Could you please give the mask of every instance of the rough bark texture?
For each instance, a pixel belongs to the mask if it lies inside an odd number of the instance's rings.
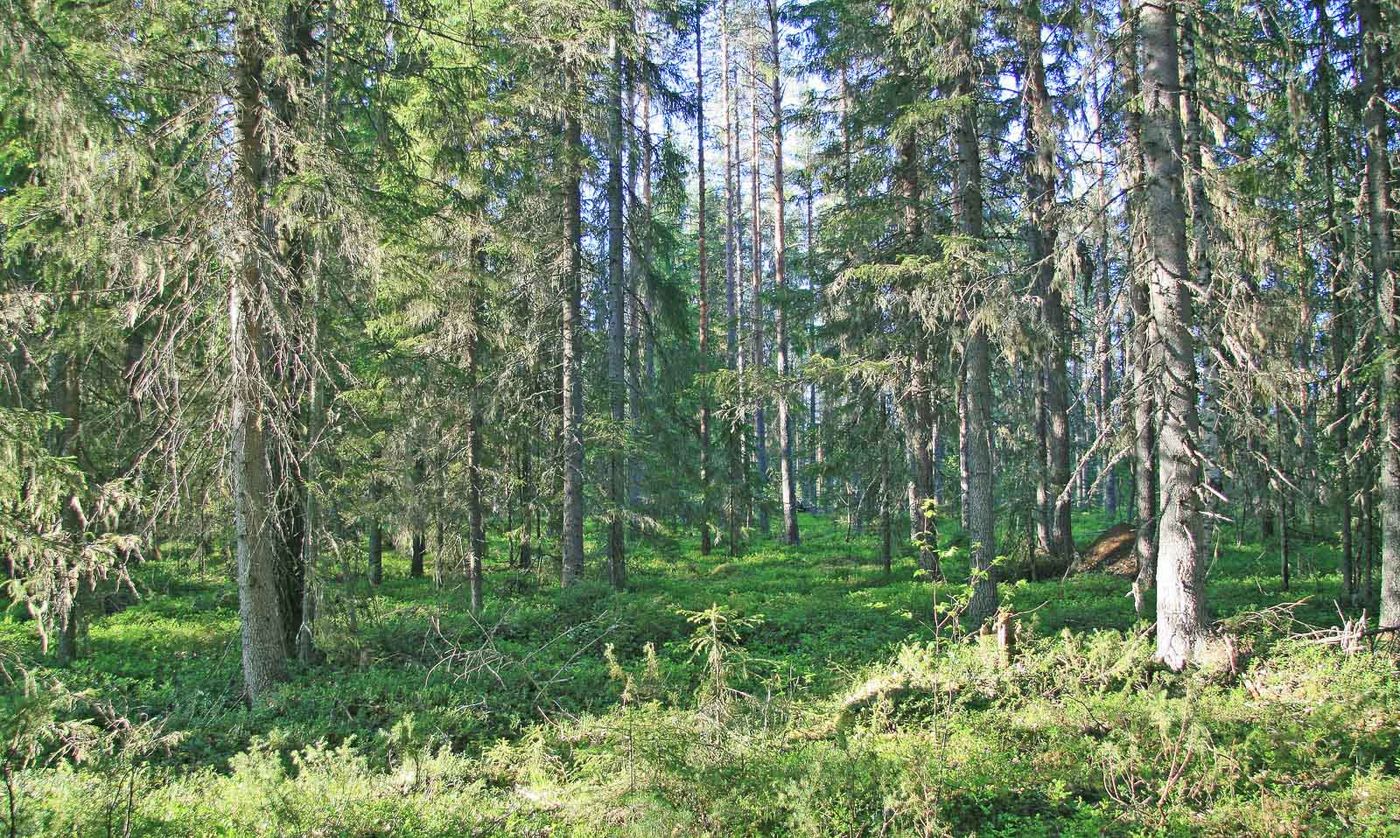
[[[733,73],[728,0],[720,3],[723,106],[724,110],[725,222],[725,254],[726,351],[727,367],[737,372],[742,366],[738,336],[740,309],[738,287],[742,261],[742,245],[738,220],[742,200],[739,167],[738,111]],[[738,556],[741,538],[741,517],[743,474],[742,439],[736,423],[731,423],[724,434],[728,474],[728,484],[725,494],[725,507],[727,551],[730,556]]]
[[[1159,501],[1157,593],[1157,654],[1169,667],[1180,670],[1197,656],[1207,631],[1202,573],[1201,473],[1198,442],[1197,383],[1183,181],[1180,82],[1175,4],[1164,0],[1139,0],[1143,91],[1142,154],[1144,162],[1144,209],[1147,219],[1147,249],[1151,315],[1159,336],[1162,395],[1158,418]]]
[[[624,162],[623,149],[623,56],[616,32],[612,39],[612,65],[608,110],[609,127],[608,142],[609,174],[607,188],[608,218],[608,309],[607,377],[612,423],[620,429],[626,421],[625,347],[625,299],[623,205]],[[625,555],[626,464],[621,446],[613,446],[608,454],[608,492],[612,507],[608,519],[608,575],[613,588],[621,590],[626,582]],[[613,0],[613,11],[621,16],[623,7],[620,0]]]
[[[382,530],[379,520],[375,518],[371,518],[368,523],[367,544],[367,565],[369,583],[374,586],[382,585],[383,573],[383,553]]]
[[[783,515],[783,537],[786,544],[795,545],[800,541],[797,515],[796,478],[794,459],[793,424],[787,386],[792,371],[787,329],[785,205],[783,147],[783,116],[780,29],[775,0],[768,0],[772,70],[772,114],[774,229],[773,250],[775,285],[777,293],[775,335],[778,355],[780,382],[778,401],[778,415],[780,458],[780,490]]]
[[[990,344],[986,330],[974,317],[982,294],[971,288],[965,290],[967,319],[971,321],[964,344],[964,386],[965,392],[966,500],[972,576],[972,593],[967,614],[974,624],[982,624],[996,612],[998,599],[993,561],[996,555],[991,440]],[[956,168],[953,209],[959,232],[975,243],[984,239],[980,152],[971,68],[972,42],[977,24],[976,17],[964,11],[966,18],[952,39],[953,61],[960,67],[956,80],[956,95],[964,102],[957,115],[954,128]]]
[[[1126,114],[1125,139],[1120,155],[1127,196],[1127,217],[1129,293],[1133,314],[1132,339],[1132,392],[1135,470],[1134,475],[1135,514],[1137,522],[1134,552],[1137,563],[1137,574],[1132,591],[1135,609],[1140,615],[1144,610],[1146,593],[1155,586],[1158,552],[1157,536],[1158,486],[1157,478],[1156,385],[1152,372],[1156,333],[1151,319],[1150,294],[1145,277],[1144,254],[1145,220],[1143,216],[1141,185],[1143,166],[1141,140],[1141,112],[1131,107]],[[1128,36],[1118,63],[1125,97],[1131,101],[1136,99],[1140,91],[1136,20],[1136,11],[1125,1],[1122,12],[1129,21]]]
[[[706,228],[705,123],[704,115],[703,14],[697,10],[695,40],[695,51],[697,126],[697,148],[696,152],[698,187],[697,210],[698,287],[699,295],[699,339],[700,371],[703,376],[709,369],[710,304],[709,299]],[[701,498],[700,521],[700,553],[707,556],[712,549],[711,514],[711,466],[710,462],[711,414],[708,390],[702,386],[700,397],[700,488]]]
[[[1042,20],[1039,0],[1025,0],[1021,18],[1021,48],[1027,62],[1024,93],[1025,137],[1029,158],[1026,174],[1029,214],[1027,237],[1036,292],[1050,342],[1041,371],[1045,423],[1043,483],[1041,490],[1045,503],[1043,514],[1048,524],[1046,549],[1054,558],[1068,564],[1073,558],[1069,497],[1061,497],[1070,481],[1071,461],[1069,430],[1067,356],[1069,337],[1061,292],[1055,283],[1055,247],[1058,234],[1055,219],[1055,141],[1050,100],[1043,61]]]
[[[1382,367],[1381,456],[1380,500],[1382,533],[1380,623],[1381,627],[1400,626],[1400,366],[1390,354],[1400,334],[1400,296],[1393,265],[1393,221],[1391,214],[1387,103],[1389,88],[1384,61],[1383,39],[1388,35],[1381,5],[1374,0],[1358,0],[1355,7],[1360,21],[1363,49],[1363,87],[1366,98],[1366,160],[1371,280],[1379,299],[1381,325],[1387,349]]]
[[[483,604],[483,569],[487,548],[484,520],[482,477],[483,462],[479,370],[481,365],[479,337],[484,309],[479,300],[476,284],[484,279],[484,254],[478,249],[471,259],[478,273],[468,290],[468,310],[472,312],[473,321],[467,331],[464,349],[464,365],[466,376],[467,419],[466,428],[468,538],[467,573],[471,614],[479,614]]]
[[[1350,451],[1351,391],[1346,377],[1347,363],[1352,347],[1350,302],[1348,298],[1347,277],[1342,265],[1346,253],[1339,223],[1336,193],[1336,159],[1331,108],[1335,89],[1335,73],[1331,63],[1333,29],[1326,0],[1314,2],[1319,39],[1315,88],[1319,89],[1318,156],[1324,181],[1326,264],[1331,310],[1330,359],[1334,407],[1332,429],[1337,455],[1333,492],[1339,508],[1339,524],[1341,544],[1340,569],[1344,600],[1353,606],[1357,604],[1356,576],[1355,571]]]
[[[579,119],[574,112],[575,102],[570,104],[564,120],[564,176],[566,269],[562,281],[562,375],[563,515],[561,534],[561,585],[570,586],[582,580],[584,569],[583,523],[583,477],[584,455],[582,427],[584,417],[582,380],[580,366],[581,344],[581,185],[580,156],[582,152]],[[573,82],[569,94],[577,96],[577,84]]]
[[[765,367],[764,348],[764,319],[762,299],[762,247],[760,181],[760,138],[758,116],[758,82],[757,47],[750,52],[749,70],[753,85],[750,102],[751,167],[750,184],[752,217],[751,222],[752,251],[750,303],[751,307],[750,338],[751,346],[751,374],[756,377],[761,376]],[[769,519],[767,503],[768,463],[765,408],[761,398],[756,398],[754,410],[754,438],[758,485],[757,514],[759,531],[766,535],[769,531]]]
[[[243,222],[239,271],[234,275],[229,304],[231,351],[231,467],[244,689],[251,704],[263,703],[272,687],[286,677],[287,650],[277,584],[276,527],[273,512],[270,446],[266,435],[268,375],[267,343],[263,323],[265,290],[260,242],[266,233],[265,109],[260,95],[267,53],[254,22],[241,15],[236,29],[235,100],[238,150],[236,191]]]

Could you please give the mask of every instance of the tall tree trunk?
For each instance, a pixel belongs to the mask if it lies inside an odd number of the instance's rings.
[[[705,131],[704,109],[705,105],[703,55],[703,6],[697,7],[695,41],[696,98],[697,116],[697,148],[696,152],[698,183],[697,210],[697,226],[700,372],[702,376],[708,373],[709,359],[710,303],[709,298],[706,229]],[[702,555],[709,555],[712,549],[711,515],[710,406],[707,384],[702,384],[700,398],[700,491],[701,495],[700,550]]]
[[[618,31],[611,35],[612,70],[610,81],[608,112],[609,127],[608,142],[609,174],[607,188],[608,218],[607,254],[608,262],[608,389],[613,426],[620,429],[626,421],[625,349],[625,298],[623,204],[624,162],[623,149],[623,82],[624,64]],[[626,581],[625,553],[626,467],[624,454],[621,446],[612,446],[608,453],[608,492],[612,508],[608,517],[608,576],[613,587],[621,591]],[[612,0],[613,13],[623,15],[623,0]]]
[[[779,364],[778,416],[780,459],[780,489],[783,514],[784,542],[795,546],[800,540],[797,515],[796,472],[794,461],[793,420],[790,409],[789,382],[792,371],[787,329],[787,308],[785,209],[783,143],[782,67],[779,22],[775,0],[768,0],[769,29],[772,66],[772,114],[774,229],[773,252],[775,284],[777,293],[775,334]]]
[[[642,179],[643,229],[640,237],[643,271],[643,296],[646,315],[643,330],[644,358],[647,384],[651,385],[656,382],[656,365],[655,334],[650,322],[656,310],[653,283],[650,276],[652,260],[652,165],[654,153],[651,129],[651,86],[643,82],[642,89]]]
[[[301,477],[303,481],[303,533],[301,541],[301,599],[299,611],[300,621],[295,637],[295,646],[298,658],[304,664],[313,663],[316,657],[314,627],[317,614],[316,575],[319,562],[319,533],[321,526],[320,500],[316,490],[320,439],[325,423],[325,382],[315,366],[315,354],[318,350],[319,327],[316,314],[317,295],[310,294],[311,319],[307,341],[311,362],[308,370],[307,443]]]
[[[483,567],[487,551],[482,492],[482,455],[481,400],[479,391],[480,347],[480,336],[483,325],[484,308],[479,297],[481,283],[485,281],[485,255],[478,242],[473,242],[474,253],[469,256],[477,275],[469,280],[467,308],[471,312],[472,322],[466,332],[464,344],[467,409],[466,431],[468,538],[467,575],[471,614],[480,615],[483,604]]]
[[[750,337],[751,347],[751,374],[755,380],[761,379],[765,368],[764,347],[764,320],[762,300],[762,252],[760,174],[760,137],[758,116],[759,98],[758,49],[754,45],[749,54],[749,71],[752,84],[750,102],[751,161],[750,184],[752,217],[751,222],[752,252],[750,301],[751,309]],[[759,489],[757,503],[758,529],[767,536],[770,528],[767,501],[768,463],[765,410],[762,397],[755,393],[754,426],[755,459]]]
[[[627,242],[628,265],[625,296],[627,320],[626,355],[627,399],[629,426],[628,440],[635,445],[641,426],[641,405],[643,389],[641,377],[641,314],[639,302],[644,265],[639,240],[648,234],[642,227],[643,218],[637,207],[639,164],[639,144],[635,141],[638,106],[635,79],[637,65],[629,60],[627,79],[627,112],[626,126],[628,141],[626,145],[627,161],[627,185],[625,193],[625,219],[632,233]],[[632,455],[627,462],[627,494],[629,508],[640,506],[643,472],[642,459]]]
[[[258,242],[270,233],[267,209],[266,115],[261,98],[267,49],[260,39],[257,23],[241,13],[236,25],[235,98],[238,159],[234,182],[243,222],[239,271],[234,274],[229,303],[231,351],[231,459],[244,687],[250,702],[261,705],[271,688],[286,677],[287,650],[278,590],[271,449],[265,430],[269,412],[265,394],[270,361],[263,317],[269,316],[262,254]]]
[[[1151,317],[1150,296],[1145,274],[1145,219],[1141,192],[1143,173],[1141,112],[1135,108],[1128,108],[1126,118],[1124,146],[1120,152],[1120,166],[1124,173],[1126,200],[1129,297],[1132,310],[1132,379],[1135,469],[1134,474],[1134,503],[1137,522],[1134,549],[1137,571],[1132,590],[1135,611],[1140,614],[1144,611],[1146,592],[1155,587],[1158,556],[1158,486],[1156,412],[1157,404],[1153,371],[1153,347],[1157,346],[1156,331]],[[1135,10],[1126,2],[1121,7],[1128,22],[1126,42],[1117,62],[1126,101],[1136,101],[1140,90],[1138,35]]]
[[[1181,36],[1182,80],[1181,84],[1184,115],[1184,151],[1187,168],[1187,200],[1191,221],[1189,262],[1193,285],[1206,295],[1205,313],[1211,312],[1210,300],[1213,294],[1213,263],[1210,243],[1214,221],[1206,188],[1204,162],[1204,130],[1202,125],[1196,40],[1200,0],[1188,0],[1183,6]],[[1206,479],[1215,492],[1222,492],[1224,474],[1219,462],[1222,454],[1217,433],[1219,414],[1216,364],[1212,361],[1206,365],[1207,380],[1201,389],[1203,414],[1201,449],[1205,459]],[[1210,506],[1215,494],[1208,492],[1202,498],[1203,505]],[[1210,334],[1218,334],[1218,328],[1210,327]]]
[[[569,100],[564,119],[564,175],[566,268],[562,281],[562,356],[563,518],[560,540],[562,557],[561,582],[565,588],[581,581],[584,573],[583,518],[583,481],[584,451],[582,435],[584,416],[582,376],[580,367],[581,345],[581,268],[582,264],[581,173],[581,133],[577,110],[580,106],[578,83],[570,70]]]
[[[720,0],[720,19],[724,137],[726,361],[726,366],[733,371],[742,370],[742,359],[739,347],[739,321],[742,313],[739,295],[739,275],[742,269],[742,244],[738,218],[742,208],[737,99],[730,31],[731,23],[728,0]],[[724,433],[728,478],[728,484],[724,493],[727,551],[730,556],[737,556],[740,544],[743,471],[742,438],[739,429],[743,424],[732,420]]]
[[[1148,219],[1147,246],[1151,315],[1158,333],[1162,376],[1162,397],[1158,417],[1159,502],[1157,596],[1157,654],[1171,669],[1180,670],[1198,655],[1207,631],[1202,570],[1201,480],[1197,382],[1182,167],[1182,137],[1176,13],[1174,3],[1138,0],[1143,90],[1142,149],[1144,164],[1144,210]]]
[[[1346,378],[1347,362],[1352,350],[1351,319],[1347,276],[1343,266],[1346,255],[1339,222],[1336,195],[1336,165],[1331,106],[1336,92],[1334,71],[1331,62],[1333,28],[1326,0],[1315,0],[1316,25],[1319,35],[1315,91],[1319,106],[1318,133],[1318,151],[1324,180],[1326,265],[1332,318],[1330,340],[1332,385],[1334,400],[1332,429],[1336,452],[1334,492],[1339,508],[1341,546],[1340,569],[1343,600],[1354,607],[1357,603],[1354,551],[1352,492],[1350,453],[1351,391]]]
[[[1357,0],[1356,5],[1362,39],[1363,65],[1362,87],[1365,96],[1366,158],[1371,280],[1378,297],[1385,349],[1382,364],[1381,417],[1381,524],[1382,528],[1380,626],[1387,627],[1400,626],[1400,366],[1390,353],[1400,335],[1400,291],[1397,287],[1393,261],[1393,238],[1387,104],[1390,91],[1385,61],[1384,42],[1390,29],[1377,0]]]
[[[970,298],[962,318],[969,325],[963,351],[966,416],[965,427],[968,535],[971,555],[972,593],[967,616],[979,626],[992,616],[998,605],[994,560],[996,555],[991,438],[990,342],[985,328],[974,314],[981,303],[981,292],[969,288]],[[959,232],[976,245],[984,240],[984,228],[980,153],[972,71],[973,43],[980,20],[973,9],[960,9],[961,20],[951,42],[952,59],[956,67],[955,94],[961,103],[954,124],[956,170],[952,212]]]
[[[721,0],[721,47],[724,120],[725,176],[725,255],[726,355],[728,369],[735,371],[742,370],[742,359],[739,349],[738,328],[741,312],[738,290],[739,274],[742,269],[742,242],[738,219],[742,206],[737,99],[733,74],[730,34],[731,23],[728,0]],[[741,516],[743,473],[742,437],[739,429],[742,423],[732,422],[725,434],[728,481],[725,494],[725,506],[727,551],[730,556],[738,556],[741,537]]]
[[[1069,497],[1065,497],[1071,471],[1068,404],[1067,358],[1069,336],[1061,293],[1055,282],[1055,247],[1058,234],[1055,224],[1056,183],[1055,142],[1051,105],[1043,61],[1042,19],[1039,0],[1025,0],[1021,17],[1021,48],[1027,63],[1024,94],[1026,118],[1025,140],[1029,154],[1026,174],[1029,206],[1028,245],[1042,317],[1051,341],[1040,380],[1044,395],[1045,426],[1044,477],[1045,515],[1049,522],[1048,547],[1051,555],[1067,565],[1072,559],[1074,548],[1071,530]]]

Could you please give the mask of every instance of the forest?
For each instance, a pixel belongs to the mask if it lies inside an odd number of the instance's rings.
[[[1400,7],[1374,0],[0,0],[0,835],[137,836],[801,836],[1400,835],[1400,270],[1395,229],[1400,135]]]

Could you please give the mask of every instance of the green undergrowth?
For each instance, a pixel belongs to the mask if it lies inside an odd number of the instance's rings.
[[[920,577],[906,549],[885,574],[870,536],[853,537],[827,518],[805,517],[800,548],[760,540],[741,556],[699,556],[694,540],[660,535],[633,540],[628,591],[618,594],[593,581],[562,592],[550,566],[526,572],[506,567],[506,545],[493,543],[485,612],[472,619],[461,588],[408,577],[406,560],[388,556],[385,585],[372,591],[349,566],[332,565],[318,641],[325,660],[300,668],[267,707],[249,711],[240,703],[236,594],[223,566],[201,567],[174,545],[135,573],[139,599],[112,603],[88,631],[83,660],[61,671],[42,664],[28,623],[13,613],[0,627],[7,686],[0,709],[19,834],[134,835],[1126,835],[1197,834],[1400,835],[1400,687],[1394,649],[1383,644],[1352,654],[1303,634],[1337,622],[1335,558],[1328,546],[1301,544],[1291,591],[1282,590],[1276,553],[1224,531],[1213,538],[1208,590],[1214,616],[1240,638],[1235,671],[1215,667],[1174,676],[1153,664],[1149,625],[1134,614],[1126,580],[1098,574],[1002,585],[1002,597],[1019,614],[1020,638],[1008,661],[990,638],[964,637],[949,620],[966,588]],[[966,579],[966,558],[954,534],[946,534],[942,568],[950,580]],[[1085,516],[1076,522],[1085,542],[1109,522]]]

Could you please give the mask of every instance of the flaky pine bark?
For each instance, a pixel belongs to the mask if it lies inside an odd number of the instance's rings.
[[[1144,164],[1143,200],[1147,221],[1147,262],[1152,320],[1158,332],[1162,383],[1158,419],[1159,503],[1157,595],[1157,655],[1171,668],[1180,670],[1197,656],[1207,633],[1202,568],[1201,479],[1197,382],[1182,167],[1182,137],[1176,6],[1169,0],[1138,0],[1142,58],[1142,153]]]
[[[243,226],[239,242],[239,266],[233,277],[229,303],[231,367],[231,469],[244,689],[251,704],[263,703],[272,687],[286,677],[286,647],[277,581],[277,537],[273,503],[272,454],[267,435],[270,362],[264,325],[266,292],[261,242],[268,233],[267,208],[266,114],[262,94],[267,50],[248,11],[239,11],[234,59],[237,156],[235,194]]]
[[[583,523],[583,480],[584,452],[582,434],[584,415],[582,378],[580,366],[581,344],[581,268],[582,264],[581,173],[581,131],[577,112],[579,92],[577,82],[571,75],[569,87],[569,101],[564,119],[564,177],[566,266],[562,282],[562,377],[563,516],[560,537],[562,558],[561,585],[568,587],[582,580],[584,569]]]
[[[696,15],[695,52],[697,126],[696,151],[698,186],[697,211],[697,236],[699,311],[699,337],[700,371],[702,375],[708,372],[709,357],[710,305],[709,299],[706,228],[705,129],[704,108],[705,104],[703,56],[703,7],[698,7]],[[710,462],[711,412],[707,385],[702,385],[700,397],[700,487],[701,499],[700,522],[700,550],[702,555],[708,555],[712,549],[711,516],[711,466]]]
[[[1390,194],[1389,143],[1387,106],[1389,89],[1383,44],[1388,32],[1381,5],[1374,0],[1357,0],[1356,7],[1362,37],[1363,69],[1362,85],[1365,96],[1366,168],[1371,279],[1378,296],[1384,343],[1382,368],[1381,453],[1380,507],[1382,531],[1380,625],[1386,627],[1400,626],[1400,364],[1393,358],[1393,348],[1400,337],[1400,291],[1397,287],[1393,261],[1393,224]]]
[[[612,69],[608,97],[608,150],[609,172],[607,187],[608,222],[607,239],[608,269],[608,310],[607,379],[611,416],[614,427],[622,428],[626,420],[625,347],[625,300],[623,206],[623,57],[618,33],[614,32],[611,38]],[[608,517],[608,574],[614,589],[623,589],[626,580],[625,555],[626,464],[621,446],[613,446],[608,454],[608,492],[612,508]],[[621,0],[612,0],[613,12],[621,16],[623,8]]]
[[[1029,155],[1026,174],[1029,223],[1027,234],[1035,290],[1051,343],[1041,369],[1045,427],[1041,494],[1045,499],[1044,515],[1049,524],[1046,545],[1050,554],[1068,565],[1073,556],[1069,498],[1064,495],[1070,479],[1071,465],[1068,408],[1067,354],[1069,337],[1061,292],[1055,284],[1055,247],[1058,234],[1055,219],[1055,142],[1051,106],[1044,67],[1041,11],[1039,0],[1024,0],[1021,18],[1021,48],[1027,62],[1024,94],[1026,147]]]
[[[775,332],[780,376],[778,411],[780,460],[780,490],[783,515],[783,537],[786,544],[797,545],[800,540],[797,516],[796,475],[794,460],[793,424],[788,393],[788,380],[791,374],[791,362],[787,328],[785,206],[783,146],[783,132],[782,71],[779,22],[775,0],[768,0],[772,65],[772,114],[774,229],[773,251],[775,284],[777,292]]]
[[[998,605],[994,561],[996,554],[992,462],[990,438],[991,426],[990,345],[986,329],[975,317],[983,295],[976,289],[967,287],[964,317],[968,325],[963,351],[965,403],[966,503],[971,558],[972,592],[967,613],[974,624],[981,625],[993,615]],[[974,9],[965,9],[950,46],[951,58],[956,68],[955,93],[960,102],[954,124],[955,175],[953,212],[959,232],[976,245],[984,240],[984,229],[980,153],[972,71],[973,41],[979,21]]]

